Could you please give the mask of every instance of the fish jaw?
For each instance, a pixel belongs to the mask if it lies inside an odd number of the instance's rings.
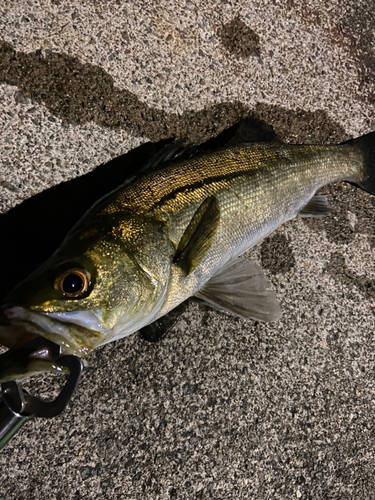
[[[146,299],[138,300],[135,310],[129,311],[122,307],[111,310],[99,307],[94,310],[58,311],[47,311],[19,306],[3,306],[1,311],[11,325],[0,326],[0,344],[9,347],[13,347],[24,337],[28,334],[41,336],[59,345],[63,354],[71,354],[82,357],[87,355],[98,346],[117,340],[137,331],[144,326],[152,322],[163,305],[168,287],[168,281],[163,286],[155,281]]]
[[[48,371],[63,372],[64,368],[50,356],[49,345],[22,359],[14,358],[15,353],[32,339],[37,337],[41,337],[56,344],[60,347],[60,355],[72,355],[83,357],[90,353],[94,348],[130,334],[142,327],[146,323],[153,320],[155,312],[149,310],[147,315],[141,314],[129,320],[126,314],[120,315],[115,325],[111,327],[106,327],[99,318],[98,312],[90,311],[55,312],[37,312],[21,306],[3,307],[1,312],[7,319],[8,324],[0,327],[0,345],[4,345],[10,349],[4,356],[14,352],[0,364],[0,382],[23,379],[39,372]],[[163,293],[158,302],[158,308],[164,297]]]
[[[36,312],[20,306],[14,306],[9,308],[5,308],[3,312],[10,322],[10,326],[0,327],[0,343],[9,346],[9,337],[13,332],[15,343],[19,340],[21,331],[35,335],[39,335],[57,344],[61,347],[62,354],[73,354],[82,357],[86,355],[98,345],[109,334],[110,329],[104,326],[95,313],[91,311],[81,311],[52,313]]]

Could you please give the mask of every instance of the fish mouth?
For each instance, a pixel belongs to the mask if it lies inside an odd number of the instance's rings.
[[[20,306],[4,307],[3,313],[11,324],[7,326],[0,326],[0,343],[8,347],[12,347],[20,340],[21,332],[26,336],[26,334],[39,335],[61,346],[62,354],[72,354],[83,357],[87,354],[103,340],[109,333],[109,329],[105,327],[95,313],[91,311],[60,312],[52,313],[36,312]]]

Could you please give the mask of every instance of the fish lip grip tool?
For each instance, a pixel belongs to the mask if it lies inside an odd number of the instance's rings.
[[[10,351],[0,355],[0,365],[4,359],[8,364],[12,359],[17,359],[17,361],[43,349],[48,350],[50,359],[56,362],[59,366],[68,370],[69,374],[68,378],[60,393],[57,398],[51,401],[46,401],[32,395],[25,391],[19,381],[6,381],[1,383],[0,410],[0,450],[4,447],[26,421],[35,417],[51,418],[58,415],[66,408],[77,388],[83,368],[83,363],[79,357],[72,355],[65,355],[61,356],[61,348],[56,344],[42,337],[38,337],[31,340],[9,354]]]

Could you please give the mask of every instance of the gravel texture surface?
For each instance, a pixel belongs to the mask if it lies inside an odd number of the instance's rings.
[[[169,335],[159,344],[148,344],[138,334],[96,350],[85,362],[87,369],[69,410],[55,419],[30,421],[0,454],[0,498],[5,500],[80,499],[178,500],[183,499],[374,499],[375,486],[375,377],[375,313],[374,226],[375,198],[345,183],[323,189],[336,211],[323,220],[295,220],[284,225],[250,253],[269,275],[283,307],[283,319],[272,325],[242,321],[191,303]],[[369,132],[375,126],[375,14],[371,2],[351,3],[285,0],[213,1],[110,1],[4,0],[0,6],[0,214],[2,278],[0,288],[1,296],[52,252],[72,224],[100,196],[111,189],[157,147],[143,144],[178,136],[201,143],[248,115],[266,121],[282,140],[298,143],[337,143]],[[52,376],[37,377],[30,383],[52,391]],[[94,168],[134,149],[121,160]]]

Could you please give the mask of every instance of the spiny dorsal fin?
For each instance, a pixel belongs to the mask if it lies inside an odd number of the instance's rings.
[[[322,195],[316,195],[307,203],[299,213],[299,216],[304,217],[322,217],[327,215],[333,211],[333,209],[330,205],[326,196]]]
[[[142,172],[146,170],[148,171],[156,169],[160,166],[173,162],[185,160],[190,158],[196,154],[199,149],[197,145],[191,143],[187,143],[183,139],[179,139],[170,143],[165,146],[153,157],[142,167]]]
[[[139,173],[149,172],[157,169],[171,162],[182,161],[207,154],[220,149],[239,144],[254,142],[273,142],[277,141],[276,135],[271,127],[257,119],[248,117],[241,120],[229,128],[202,144],[194,144],[182,139],[178,139],[168,143],[143,165]]]
[[[208,198],[200,205],[186,229],[181,239],[174,258],[174,263],[176,263],[184,270],[187,275],[191,273],[200,263],[211,246],[216,233],[220,218],[220,209],[216,197],[213,196]]]
[[[254,262],[241,257],[232,260],[206,283],[196,296],[212,307],[246,319],[253,319],[270,322],[279,320],[281,316],[281,310],[274,291],[268,289],[271,285],[260,266]]]

